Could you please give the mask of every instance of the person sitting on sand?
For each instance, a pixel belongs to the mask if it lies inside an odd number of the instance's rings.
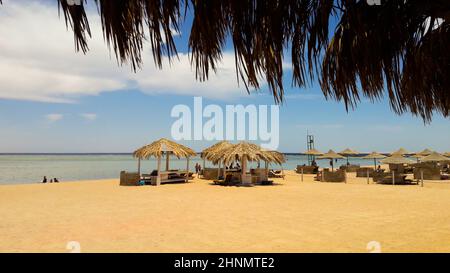
[[[48,177],[44,176],[42,182],[43,183],[47,183],[47,178]]]
[[[56,178],[54,178],[53,181],[55,183],[59,183],[59,180]]]
[[[52,180],[51,178],[49,183],[53,183],[53,178]]]

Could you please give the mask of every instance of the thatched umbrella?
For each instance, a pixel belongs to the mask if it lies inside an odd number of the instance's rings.
[[[395,154],[380,161],[384,164],[411,164],[415,162],[410,159],[406,158],[403,156],[399,154]]]
[[[323,153],[315,149],[310,149],[303,154],[310,156],[311,156],[314,161],[316,159],[316,155],[317,156],[323,155]],[[308,161],[310,158],[311,157],[308,157]]]
[[[450,157],[450,152],[447,152],[442,155],[449,157]]]
[[[434,152],[429,149],[424,149],[423,151],[419,152],[416,153],[411,156],[415,158],[416,158],[418,163],[423,157],[424,157],[429,155],[433,153]]]
[[[201,158],[203,159],[203,169],[205,169],[205,160],[210,160],[218,153],[222,150],[231,146],[232,144],[225,140],[217,143],[203,150],[201,154]],[[221,162],[223,161],[218,161],[218,176],[220,176],[220,172]],[[225,168],[225,164],[223,167]]]
[[[374,151],[375,152],[370,153],[370,154],[363,157],[361,158],[366,159],[373,159],[374,161],[374,170],[378,169],[377,168],[377,159],[382,159],[386,157],[387,156],[385,156]]]
[[[321,156],[318,157],[318,159],[332,159],[330,160],[339,159],[343,159],[344,157],[338,154],[332,150],[330,149],[329,151]],[[332,167],[332,171],[334,171],[334,164],[332,164],[331,167]]]
[[[422,158],[421,161],[424,162],[443,162],[450,161],[450,158],[440,154],[436,152],[432,152],[431,154],[427,156]]]
[[[315,149],[311,149],[307,151],[303,154],[317,156],[323,155],[323,153]]]
[[[281,153],[277,151],[267,151],[263,149],[262,148],[263,153],[265,153],[268,155],[265,157],[269,157],[270,159],[270,161],[265,161],[265,167],[266,179],[268,175],[268,170],[270,162],[271,163],[275,163],[281,166],[281,170],[284,175],[284,171],[282,165],[282,164],[286,162],[286,157]]]
[[[432,154],[433,152],[433,151],[427,148],[422,151],[415,154],[416,155],[423,156],[427,156]]]
[[[410,154],[410,152],[403,148],[400,148],[400,149],[390,154],[393,155],[406,155]]]
[[[347,166],[349,163],[349,156],[355,156],[359,154],[361,154],[355,150],[349,149],[351,148],[346,148],[346,149],[338,153],[341,155],[345,156],[347,160]]]
[[[246,87],[259,89],[261,80],[266,81],[277,103],[283,100],[284,87],[283,72],[284,66],[283,57],[286,52],[286,47],[290,48],[294,86],[305,87],[309,81],[318,77],[324,94],[327,98],[343,101],[347,108],[353,108],[364,96],[374,100],[387,96],[395,113],[413,112],[429,122],[436,111],[446,117],[450,115],[450,104],[448,100],[448,89],[450,85],[450,52],[448,48],[450,41],[450,0],[438,0],[380,1],[380,5],[369,5],[367,1],[327,0],[319,1],[313,0],[257,1],[252,0],[230,1],[211,1],[181,0],[165,1],[123,0],[119,1],[105,0],[81,1],[80,5],[71,5],[65,0],[58,0],[67,25],[73,29],[76,49],[85,52],[89,50],[88,42],[91,32],[85,6],[87,2],[96,3],[100,14],[103,33],[106,42],[114,51],[120,63],[129,62],[135,70],[142,64],[143,42],[148,40],[151,45],[155,63],[161,68],[164,54],[170,58],[177,54],[174,38],[184,20],[191,17],[182,15],[185,7],[193,15],[189,37],[189,46],[197,78],[204,81],[216,70],[229,40],[233,43],[237,72]]]
[[[187,159],[187,173],[186,178],[189,174],[189,157],[196,155],[195,151],[187,147],[170,140],[163,138],[155,141],[136,150],[133,154],[135,158],[138,158],[140,164],[140,159],[147,159],[150,157],[154,157],[158,159],[157,172],[158,172],[157,181],[158,185],[161,179],[160,173],[161,165],[161,158],[163,154],[166,154],[166,171],[170,170],[169,169],[169,155],[172,154],[179,158],[183,157]],[[140,167],[139,168],[139,174],[140,172]]]
[[[277,158],[272,152],[265,151],[261,149],[258,145],[247,142],[240,142],[240,143],[232,145],[227,148],[218,151],[213,155],[211,155],[210,160],[216,163],[222,160],[224,166],[237,161],[241,162],[241,180],[244,184],[248,184],[250,179],[246,174],[248,161],[257,161],[276,162]]]

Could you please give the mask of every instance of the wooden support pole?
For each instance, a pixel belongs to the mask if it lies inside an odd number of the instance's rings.
[[[189,174],[189,161],[190,159],[188,155],[187,160],[187,165],[186,170],[187,174],[186,172],[186,178],[185,182],[188,182]]]
[[[367,171],[367,184],[371,183],[370,182],[370,178],[368,177],[370,177],[369,170],[368,168]]]
[[[420,171],[421,177],[421,187],[424,187],[424,183],[423,170]]]
[[[392,171],[392,185],[395,185],[395,171]]]
[[[141,160],[142,159],[138,158],[138,172],[139,176],[141,172]]]
[[[157,171],[156,185],[159,186],[161,182],[161,155],[159,157],[158,155]]]
[[[301,168],[301,180],[303,183],[304,179],[304,170],[305,169]]]
[[[169,171],[169,156],[170,158],[169,152],[166,152],[166,171]]]

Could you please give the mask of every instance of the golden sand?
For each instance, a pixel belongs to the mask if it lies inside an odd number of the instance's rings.
[[[350,176],[347,184],[313,182],[313,175],[305,175],[305,182],[300,182],[300,176],[288,171],[286,179],[275,179],[277,186],[227,187],[211,185],[209,181],[198,179],[186,184],[134,187],[120,187],[117,179],[52,184],[16,185],[0,186],[0,252],[68,252],[66,246],[69,241],[80,242],[82,252],[368,252],[367,244],[372,241],[380,242],[382,252],[450,252],[450,182],[425,182],[425,187],[366,184],[366,179]]]

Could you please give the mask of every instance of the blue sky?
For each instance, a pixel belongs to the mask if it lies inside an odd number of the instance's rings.
[[[222,106],[229,104],[273,104],[273,99],[264,85],[259,93],[247,95],[244,87],[236,84],[233,52],[228,48],[218,74],[205,83],[196,83],[194,72],[190,69],[186,47],[189,24],[184,25],[176,41],[180,52],[180,60],[171,67],[166,64],[164,70],[158,71],[154,66],[148,46],[144,58],[144,69],[135,74],[126,66],[118,67],[114,57],[109,54],[102,38],[97,16],[90,17],[94,36],[90,43],[91,51],[86,55],[74,52],[71,32],[65,30],[63,19],[58,19],[55,1],[8,1],[0,9],[0,33],[0,125],[1,131],[0,152],[129,152],[160,137],[170,137],[170,128],[175,119],[169,115],[173,106],[179,104],[193,105],[193,95],[202,95],[205,104],[213,103]],[[374,104],[364,101],[357,108],[347,113],[343,104],[332,101],[325,101],[318,86],[313,82],[309,88],[290,88],[291,74],[289,68],[285,69],[286,100],[280,109],[280,152],[304,152],[307,129],[315,135],[318,149],[325,150],[332,148],[338,150],[350,147],[363,152],[378,151],[391,151],[401,146],[414,152],[427,147],[441,151],[450,151],[450,120],[435,115],[432,124],[424,125],[422,120],[409,114],[398,116],[392,112],[387,102],[383,100]],[[212,143],[201,141],[186,141],[194,150],[200,150]]]

